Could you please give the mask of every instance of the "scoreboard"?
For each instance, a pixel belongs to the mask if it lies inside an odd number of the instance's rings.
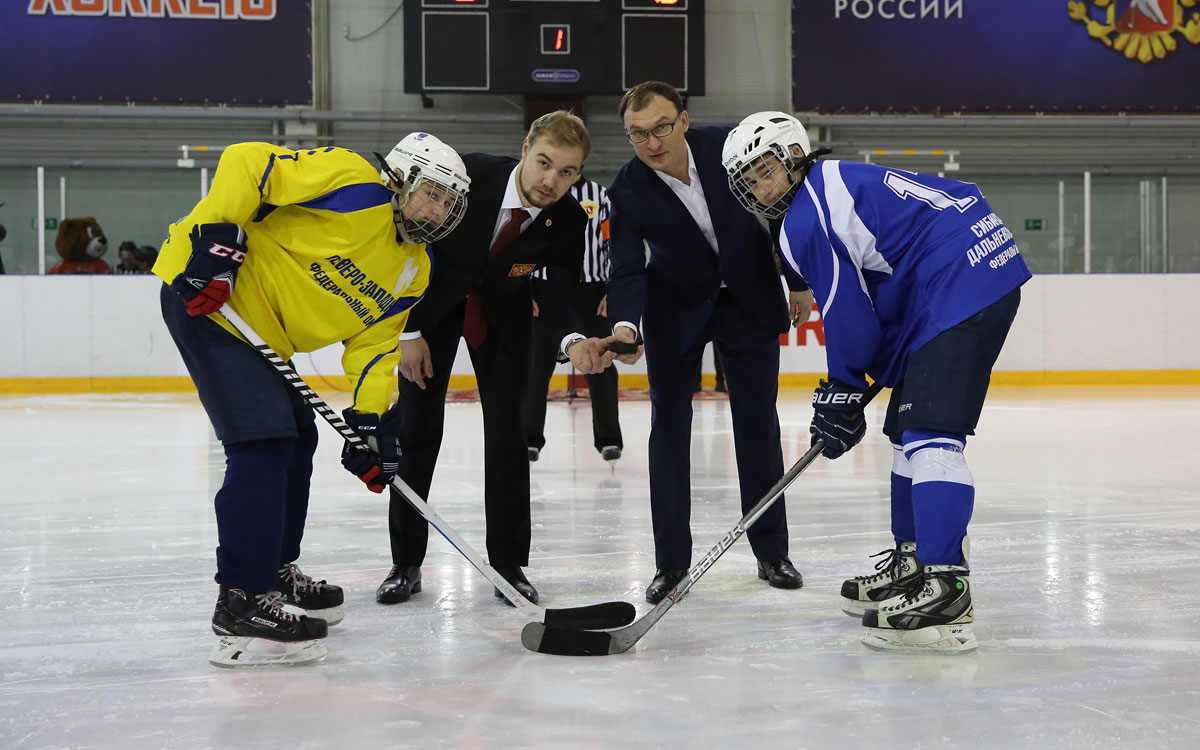
[[[659,80],[670,84],[686,95],[704,94],[704,0],[407,0],[404,6],[404,91],[411,93],[484,93],[537,95],[618,95],[642,80]]]

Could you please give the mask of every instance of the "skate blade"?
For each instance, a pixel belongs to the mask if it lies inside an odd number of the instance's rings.
[[[225,636],[220,638],[210,654],[209,661],[215,666],[226,668],[246,668],[276,666],[291,666],[316,662],[326,657],[329,651],[321,640],[285,642],[249,637]]]
[[[878,606],[875,602],[867,603],[843,598],[841,610],[845,614],[860,620],[868,610],[877,610]]]
[[[966,653],[978,649],[978,643],[970,623],[935,626],[910,631],[876,628],[866,628],[860,642],[870,647],[881,650],[894,651],[942,653]]]

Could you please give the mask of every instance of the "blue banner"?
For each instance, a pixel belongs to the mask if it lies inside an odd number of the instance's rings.
[[[186,103],[220,103],[244,105],[303,105],[312,103],[312,41],[310,0],[4,0],[0,5],[0,101]]]
[[[1200,112],[1200,0],[792,0],[793,108],[802,111],[841,112],[1113,112]]]

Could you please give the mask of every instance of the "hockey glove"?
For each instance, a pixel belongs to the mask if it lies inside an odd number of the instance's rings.
[[[232,294],[236,273],[244,261],[247,248],[245,244],[246,235],[238,225],[231,223],[209,223],[195,226],[191,232],[192,252],[184,271],[173,280],[171,288],[183,298],[189,315],[194,316],[210,314],[219,310]]]
[[[814,392],[812,401],[814,413],[810,428],[811,446],[819,439],[825,443],[821,454],[830,459],[837,458],[861,441],[867,429],[863,410],[866,400],[866,391],[835,380],[821,380],[819,386]]]
[[[385,413],[383,419],[372,413],[358,413],[349,408],[343,411],[343,418],[365,442],[365,446],[347,441],[342,449],[341,462],[345,468],[364,482],[371,491],[381,493],[399,471],[401,456],[395,421]]]

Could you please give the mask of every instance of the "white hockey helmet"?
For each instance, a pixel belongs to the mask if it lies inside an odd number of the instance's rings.
[[[387,183],[395,183],[400,195],[397,210],[401,231],[409,241],[421,243],[432,243],[447,236],[459,223],[466,211],[470,180],[463,161],[457,152],[435,136],[422,132],[413,132],[401,139],[386,157],[376,153],[381,167],[380,176]],[[404,216],[403,210],[410,202],[418,212],[424,202],[433,202],[441,206],[435,213],[442,218],[410,219]]]
[[[722,163],[727,173],[731,190],[746,209],[769,220],[782,219],[800,185],[791,172],[814,161],[810,141],[805,128],[795,117],[779,111],[763,111],[748,116],[729,132],[722,151]],[[769,203],[759,198],[752,186],[769,196]]]

